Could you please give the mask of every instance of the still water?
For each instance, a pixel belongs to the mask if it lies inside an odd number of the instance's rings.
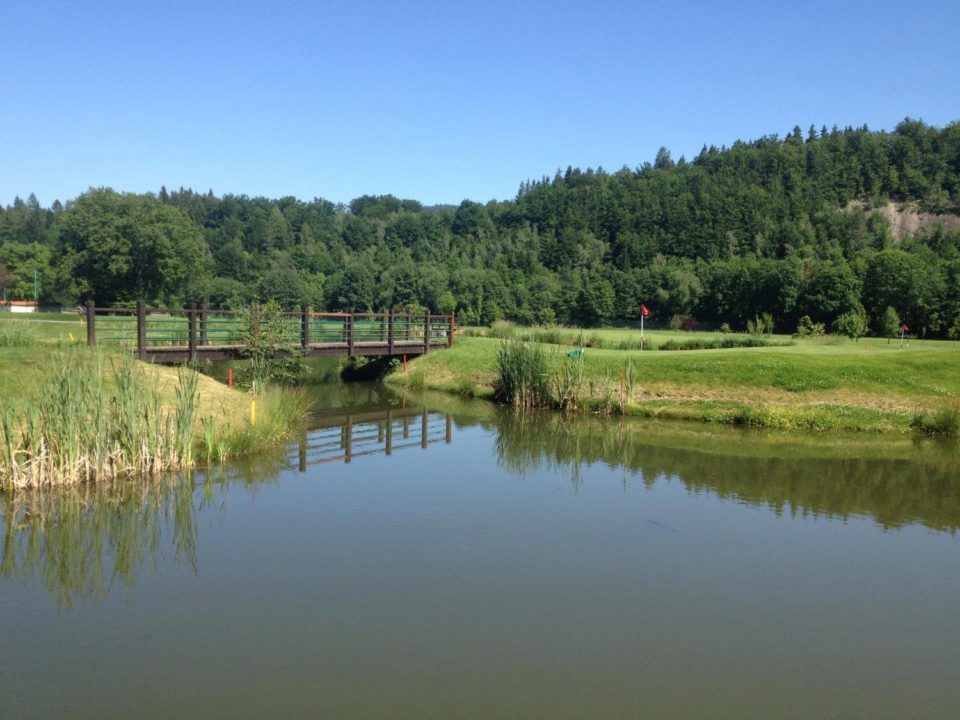
[[[0,498],[0,668],[1,718],[113,717],[496,718],[958,718],[960,710],[960,462],[956,446],[892,441],[787,438],[606,419],[565,420],[553,414],[518,416],[482,404],[394,396],[378,385],[325,390],[311,428],[300,440],[250,462],[151,485],[98,486]]]

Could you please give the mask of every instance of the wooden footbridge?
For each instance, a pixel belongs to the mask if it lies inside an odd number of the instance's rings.
[[[135,307],[121,308],[99,308],[91,301],[86,304],[85,313],[88,345],[108,344],[129,347],[140,359],[157,363],[174,363],[204,359],[230,359],[243,357],[243,337],[248,320],[235,311],[209,309],[203,305],[192,304],[184,308],[149,308],[142,302]],[[309,356],[345,357],[358,356],[416,356],[454,345],[455,316],[417,315],[394,313],[334,313],[314,312],[304,305],[300,311],[284,313],[282,319],[283,353],[298,350]]]

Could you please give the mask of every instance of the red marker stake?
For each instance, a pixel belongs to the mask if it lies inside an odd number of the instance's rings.
[[[229,367],[228,372],[228,386],[229,388],[233,388],[233,369]]]

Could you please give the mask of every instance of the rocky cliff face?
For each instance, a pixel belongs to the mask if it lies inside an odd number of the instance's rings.
[[[883,206],[866,210],[866,215],[882,214],[890,223],[890,232],[895,241],[899,243],[905,238],[925,231],[929,231],[941,224],[946,232],[960,231],[960,216],[949,214],[940,215],[918,211],[915,206],[891,203]]]

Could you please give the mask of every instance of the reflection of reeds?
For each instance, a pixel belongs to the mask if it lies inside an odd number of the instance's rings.
[[[169,534],[177,559],[196,568],[197,538],[192,481],[187,480],[156,480],[148,482],[124,480],[83,483],[57,488],[31,488],[0,496],[0,518],[5,531],[0,559],[0,577],[24,578],[37,574],[44,575],[48,591],[62,604],[69,606],[77,597],[98,598],[104,596],[112,583],[118,581],[128,588],[133,586],[137,572],[159,549],[164,536]]]
[[[62,357],[57,363],[37,401],[13,414],[8,408],[0,409],[0,484],[19,487],[74,483],[97,478],[114,478],[132,473],[151,474],[192,466],[193,423],[197,405],[197,375],[181,370],[172,407],[164,408],[159,383],[148,379],[143,370],[134,360],[119,355],[110,359],[111,382],[107,382],[104,356],[98,353],[78,353]]]

